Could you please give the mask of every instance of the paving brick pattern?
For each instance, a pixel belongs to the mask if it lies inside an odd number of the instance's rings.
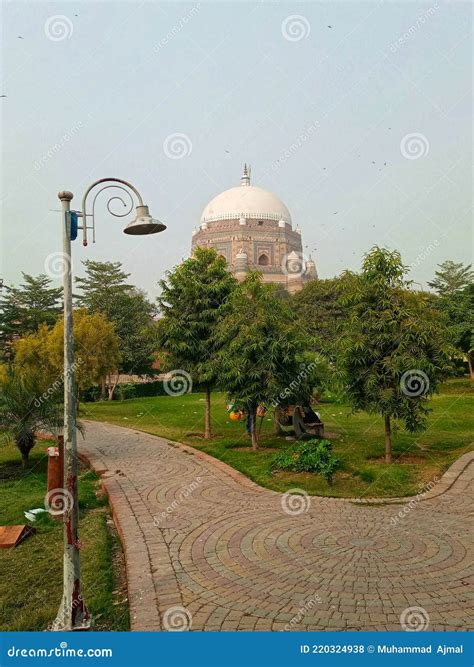
[[[224,464],[186,446],[169,444],[167,440],[128,429],[88,422],[85,442],[79,437],[80,452],[102,476],[125,549],[133,630],[188,629],[214,631],[260,630],[401,630],[400,616],[407,608],[415,607],[415,622],[422,615],[422,627],[431,630],[451,630],[473,628],[473,592],[469,577],[472,566],[469,513],[472,502],[473,456],[468,455],[459,460],[440,483],[441,494],[432,489],[425,500],[398,499],[398,504],[359,503],[348,500],[313,497],[289,498],[259,487]]]

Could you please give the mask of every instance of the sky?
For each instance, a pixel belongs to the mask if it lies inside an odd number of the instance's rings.
[[[399,250],[414,282],[424,288],[442,261],[472,262],[472,8],[469,2],[195,2],[84,2],[3,2],[1,121],[3,153],[1,165],[1,277],[8,284],[21,282],[21,272],[49,274],[60,285],[57,257],[62,248],[58,190],[73,191],[72,208],[80,209],[84,190],[98,178],[113,177],[128,180],[140,191],[153,216],[168,225],[166,232],[148,237],[131,237],[121,233],[127,218],[113,218],[107,211],[105,193],[97,199],[96,244],[83,248],[80,239],[73,243],[73,270],[80,276],[84,259],[120,261],[131,275],[130,280],[153,298],[159,292],[158,279],[190,254],[191,235],[207,202],[218,193],[239,183],[244,161],[252,165],[252,183],[275,193],[289,208],[295,225],[300,224],[305,254],[311,252],[321,278],[329,278],[346,269],[359,270],[364,253],[376,244]]]

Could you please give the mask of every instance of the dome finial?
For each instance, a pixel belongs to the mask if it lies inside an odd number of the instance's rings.
[[[241,178],[241,185],[245,186],[250,185],[250,180],[251,170],[249,165],[248,167],[246,162],[244,165],[243,174]]]

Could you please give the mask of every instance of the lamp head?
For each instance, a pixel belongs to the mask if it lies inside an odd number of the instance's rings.
[[[135,207],[137,214],[135,219],[127,225],[123,232],[130,235],[145,235],[157,233],[165,230],[166,226],[158,220],[152,218],[149,212],[148,206],[143,205]]]

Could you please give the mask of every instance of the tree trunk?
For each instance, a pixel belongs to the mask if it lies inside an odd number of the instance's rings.
[[[110,373],[108,377],[109,378],[108,389],[108,400],[112,402],[113,398],[114,392],[118,383],[120,373],[117,370],[117,373],[116,378],[114,382],[112,382],[112,376]]]
[[[385,463],[392,463],[392,437],[390,417],[389,415],[385,415],[384,419],[385,421]]]
[[[471,353],[467,353],[467,361],[469,369],[470,379],[473,380],[474,380],[474,372],[472,360]]]
[[[258,448],[258,438],[256,426],[256,408],[252,406],[251,417],[251,434],[252,448],[255,452]]]
[[[28,467],[29,461],[29,454],[35,443],[35,436],[31,433],[19,438],[20,439],[15,439],[15,443],[21,454],[22,466],[24,468]]]
[[[281,409],[278,405],[274,410],[274,423],[275,435],[283,435],[283,430],[281,426],[281,419],[282,411]]]
[[[101,393],[100,398],[101,400],[105,400],[106,394],[106,379],[104,376],[101,380]]]
[[[205,428],[204,439],[211,439],[211,393],[210,388],[206,385],[205,394]]]

